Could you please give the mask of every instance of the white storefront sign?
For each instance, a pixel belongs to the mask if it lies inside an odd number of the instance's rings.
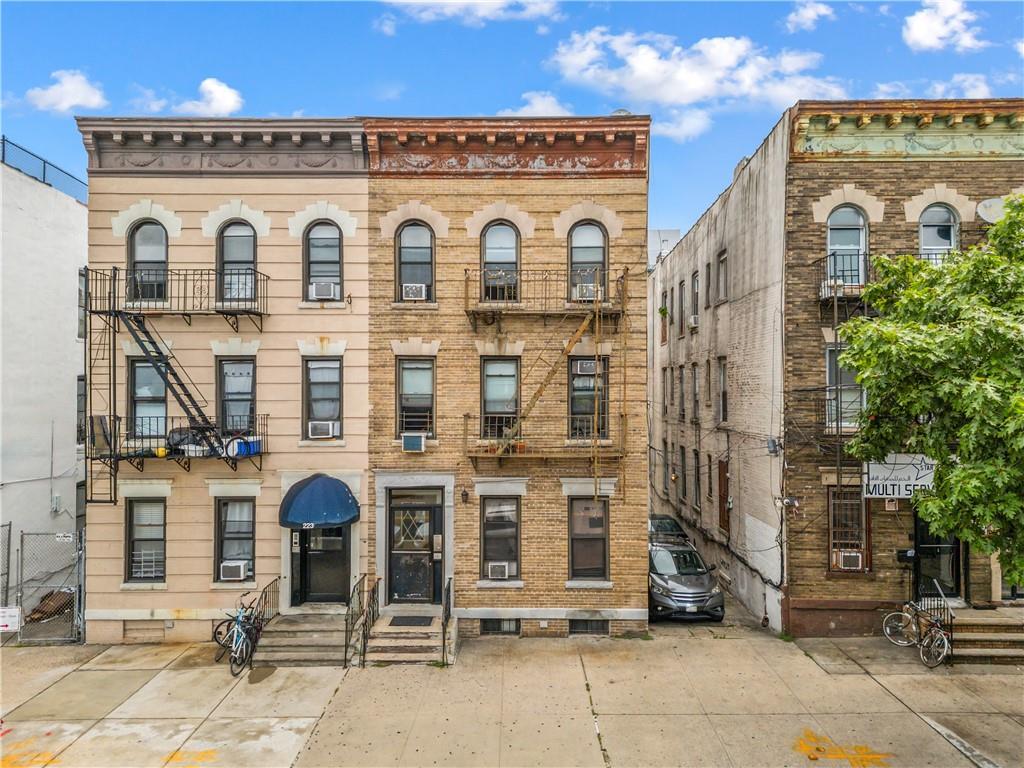
[[[865,465],[865,482],[863,493],[864,498],[910,498],[918,488],[931,489],[934,484],[934,474],[935,462],[921,454],[890,454],[884,462],[870,462]]]
[[[0,607],[0,632],[14,632],[20,630],[20,607]]]

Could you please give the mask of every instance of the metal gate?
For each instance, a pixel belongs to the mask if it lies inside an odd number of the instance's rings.
[[[11,539],[12,523],[8,522],[0,526],[0,606],[10,606],[9,593],[11,562]]]
[[[84,531],[78,532],[36,533],[21,532],[18,562],[17,603],[21,610],[21,627],[19,633],[19,643],[61,643],[82,641],[84,625]]]

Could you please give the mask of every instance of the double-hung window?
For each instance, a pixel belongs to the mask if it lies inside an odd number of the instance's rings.
[[[679,446],[680,471],[677,477],[678,493],[678,497],[680,501],[686,500],[687,490],[686,476],[687,470],[686,451],[684,446]]]
[[[923,211],[919,222],[921,257],[935,264],[941,264],[945,257],[949,252],[958,248],[958,220],[956,215],[948,206],[938,204],[930,206]]]
[[[679,419],[681,420],[685,418],[685,405],[686,401],[685,382],[685,366],[681,365],[678,368],[678,379],[679,401]]]
[[[607,282],[606,266],[607,258],[607,243],[604,230],[593,222],[583,222],[574,226],[569,235],[570,261],[569,287],[570,291],[569,299],[573,301],[592,301],[601,299]]]
[[[306,358],[304,364],[305,436],[311,438],[340,438],[342,434],[342,358]]]
[[[397,262],[398,280],[397,279],[397,301],[434,301],[434,237],[432,231],[425,225],[419,222],[410,222],[401,227],[398,234]]]
[[[503,574],[508,578],[520,578],[519,556],[520,546],[520,499],[516,497],[483,497],[481,503],[482,512],[481,529],[481,577],[486,579]]]
[[[672,455],[670,451],[669,443],[667,439],[663,439],[662,444],[662,488],[665,496],[668,496],[670,487],[671,469]]]
[[[838,359],[843,349],[831,346],[826,349],[826,391],[825,428],[830,432],[857,427],[863,404],[863,393],[861,387],[857,384],[855,372],[839,365]]]
[[[86,438],[86,385],[84,376],[78,376],[77,381],[76,404],[76,443],[83,444]]]
[[[718,365],[719,409],[719,421],[723,422],[728,421],[728,388],[727,361],[727,357],[719,357],[717,361]]]
[[[661,295],[661,304],[659,309],[660,319],[660,343],[665,344],[668,340],[668,331],[670,324],[670,320],[668,292],[664,290]]]
[[[145,360],[129,360],[129,389],[131,396],[129,407],[129,416],[130,434],[133,439],[155,438],[158,444],[162,445],[167,433],[167,418],[166,387],[164,382],[153,365]]]
[[[862,497],[859,488],[841,488],[829,487],[830,570],[861,571],[867,569],[867,535],[866,514]]]
[[[716,300],[720,302],[728,299],[729,293],[729,281],[727,252],[723,251],[717,256],[717,270],[716,274],[717,280],[717,285]]]
[[[828,217],[827,268],[827,281],[845,285],[862,285],[864,281],[863,271],[867,237],[865,218],[859,209],[847,205],[838,207]],[[831,290],[831,286],[822,286],[823,291]]]
[[[712,266],[710,262],[705,264],[705,278],[704,282],[705,286],[705,291],[704,304],[705,308],[709,308],[711,305],[712,291],[713,284],[712,283]]]
[[[685,281],[680,281],[678,287],[678,333],[681,334],[685,331],[686,323],[686,318],[685,303],[686,299],[685,286]]]
[[[129,236],[129,268],[126,287],[128,300],[133,302],[162,301],[167,300],[167,235],[162,225],[153,221],[145,221],[135,226]]]
[[[691,315],[693,319],[693,323],[695,326],[697,322],[696,318],[699,318],[700,308],[699,299],[700,301],[700,280],[698,271],[694,271],[691,276],[691,286],[690,297]]]
[[[161,499],[128,499],[127,504],[127,581],[163,581],[165,577],[165,501]]]
[[[693,449],[692,454],[694,479],[693,488],[693,504],[699,510],[701,501],[701,486],[700,463],[700,457],[698,449]]]
[[[251,358],[245,359],[222,359],[218,361],[219,377],[221,432],[225,434],[244,434],[252,431],[255,419],[255,360]]]
[[[245,574],[247,578],[254,578],[254,535],[255,505],[254,499],[217,499],[216,561],[215,579],[220,580],[220,566],[225,562],[244,562],[246,566]]]
[[[398,363],[397,410],[397,435],[404,433],[422,433],[430,437],[435,436],[434,419],[434,358],[399,358]]]
[[[337,225],[332,222],[317,222],[307,230],[305,238],[305,263],[307,290],[307,299],[311,301],[341,301],[343,294],[342,242],[341,233]]]
[[[570,579],[587,579],[608,580],[608,500],[588,498],[570,498]]]
[[[256,235],[254,229],[248,222],[236,221],[225,226],[221,231],[219,237],[219,251],[221,275],[220,284],[220,301],[228,305],[252,302],[256,299]]]
[[[519,300],[519,272],[518,267],[519,245],[518,233],[514,227],[507,223],[498,221],[488,225],[482,236],[482,301],[503,302],[515,302]]]
[[[569,361],[569,439],[607,438],[609,406],[608,368],[609,358],[571,357]]]
[[[515,421],[519,406],[519,360],[515,358],[489,358],[482,361],[482,425],[481,437],[492,439],[504,437]]]
[[[691,363],[691,399],[692,409],[691,420],[695,421],[699,419],[700,409],[699,374],[697,363]]]

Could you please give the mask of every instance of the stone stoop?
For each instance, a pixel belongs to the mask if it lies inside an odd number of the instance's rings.
[[[401,627],[391,626],[392,616],[381,616],[371,629],[366,652],[366,666],[398,664],[438,664],[442,663],[441,634],[441,621],[439,617],[433,617],[431,625],[422,627]]]
[[[985,617],[978,616],[972,611],[969,617],[957,616],[953,623],[953,639],[952,662],[969,663],[1000,664],[1024,666],[1024,622],[1010,617],[999,616]]]
[[[276,616],[263,630],[253,660],[253,667],[278,666],[342,666],[346,661],[345,634],[345,621],[343,615],[313,614]],[[350,642],[350,648],[355,644],[354,636]],[[352,653],[349,649],[347,657],[351,660]]]

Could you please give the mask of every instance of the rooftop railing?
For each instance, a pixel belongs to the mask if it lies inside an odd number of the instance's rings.
[[[84,203],[88,201],[88,186],[86,182],[3,136],[0,140],[0,157],[3,163],[24,173]]]

